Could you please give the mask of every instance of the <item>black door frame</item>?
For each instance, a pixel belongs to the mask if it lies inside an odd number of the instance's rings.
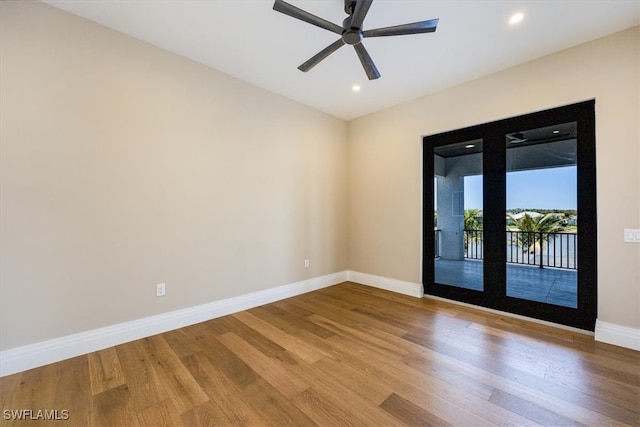
[[[583,329],[594,331],[597,314],[597,234],[596,189],[595,114],[595,100],[578,103],[423,137],[423,264],[422,279],[425,294],[432,295]],[[578,238],[579,248],[577,309],[510,297],[506,293],[506,247],[504,239],[495,236],[504,236],[506,204],[506,162],[505,135],[516,131],[555,125],[568,122],[577,122],[577,208],[579,216]],[[484,291],[477,291],[435,283],[434,254],[434,231],[432,213],[434,209],[434,148],[452,143],[483,139],[483,197],[492,203],[484,203],[483,227],[485,232],[484,247]]]

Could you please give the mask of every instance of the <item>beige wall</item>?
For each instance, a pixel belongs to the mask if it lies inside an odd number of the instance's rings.
[[[577,47],[352,121],[349,126],[350,232],[350,269],[390,278],[420,283],[421,259],[421,135],[427,135],[590,99],[596,99],[598,226],[599,321],[640,329],[640,245],[623,243],[623,228],[640,228],[640,31],[637,27]]]
[[[639,29],[632,29],[347,123],[244,83],[203,66],[37,2],[0,2],[0,110],[1,116],[0,145],[0,351],[349,269],[416,283],[420,281],[422,136],[593,98],[597,113],[599,244],[599,320],[640,329],[640,246],[622,243],[622,228],[640,226],[640,144]],[[155,283],[167,283],[168,296],[155,298]],[[303,269],[303,259],[311,259],[311,269]]]
[[[249,85],[221,73],[38,2],[1,2],[0,34],[1,192],[0,350],[7,349],[345,270],[347,266],[347,123]],[[167,297],[155,298],[155,284],[167,283]],[[304,269],[304,258],[311,259],[311,268]]]

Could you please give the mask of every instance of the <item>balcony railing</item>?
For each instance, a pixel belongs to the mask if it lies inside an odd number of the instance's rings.
[[[471,259],[483,259],[484,255],[483,240],[483,230],[464,229],[464,257]]]
[[[537,265],[542,268],[549,267],[571,269],[577,269],[577,233],[552,233],[517,231],[507,231],[507,262],[531,265]]]
[[[506,231],[507,255],[507,262],[511,263],[537,266],[570,269],[577,269],[577,233],[554,233],[511,231]],[[464,229],[464,259],[484,259],[483,230]],[[439,257],[440,241],[440,230],[435,231],[435,258]]]

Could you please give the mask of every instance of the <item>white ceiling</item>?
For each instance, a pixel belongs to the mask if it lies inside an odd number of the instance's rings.
[[[467,81],[591,40],[640,24],[640,0],[538,0],[534,1],[466,0],[374,0],[364,24],[364,30],[436,18],[441,19],[436,33],[364,39],[364,43],[382,75],[378,80],[368,81],[352,46],[344,46],[306,74],[297,70],[297,66],[337,39],[335,34],[273,11],[273,0],[44,0],[49,4],[214,68],[250,83],[341,118],[348,120]],[[342,0],[288,0],[291,4],[340,25],[345,16]],[[519,25],[511,28],[506,21],[514,12],[525,12],[525,20]],[[363,88],[357,93],[350,89],[356,83]]]

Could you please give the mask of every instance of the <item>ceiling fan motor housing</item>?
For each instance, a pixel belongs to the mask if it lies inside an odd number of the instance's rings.
[[[363,39],[363,33],[361,29],[357,28],[352,28],[351,25],[352,17],[350,16],[345,18],[343,22],[343,28],[344,30],[342,34],[342,39],[346,44],[353,45],[359,44]]]

